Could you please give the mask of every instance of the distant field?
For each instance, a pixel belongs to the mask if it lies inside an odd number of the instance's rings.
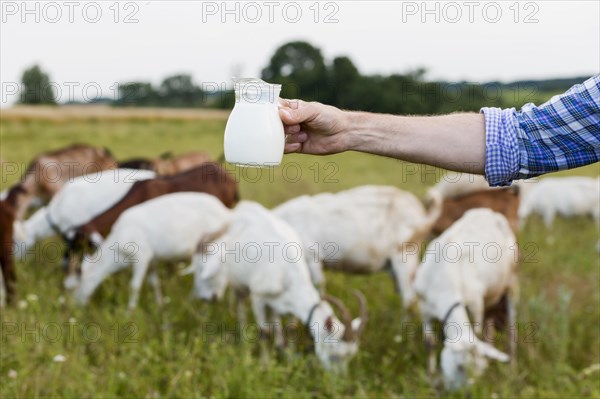
[[[214,109],[191,109],[169,108],[154,108],[114,107],[107,105],[79,105],[57,106],[36,106],[20,105],[1,110],[1,118],[5,121],[22,121],[39,120],[57,122],[87,121],[94,120],[144,120],[148,121],[161,120],[191,120],[226,119],[230,111]]]
[[[436,390],[430,386],[425,369],[425,353],[416,317],[410,325],[401,325],[401,304],[388,275],[356,276],[328,273],[327,290],[343,299],[356,314],[357,306],[350,294],[351,288],[359,288],[368,296],[370,316],[359,356],[352,362],[347,376],[335,376],[324,373],[313,354],[303,355],[304,341],[282,354],[272,350],[269,368],[260,367],[258,344],[238,339],[233,306],[229,301],[214,305],[189,300],[192,278],[175,276],[167,266],[162,271],[164,293],[171,301],[162,309],[156,308],[151,290],[144,288],[137,312],[129,317],[125,312],[130,272],[119,273],[105,282],[86,309],[76,308],[61,289],[62,275],[58,257],[38,252],[31,260],[17,264],[21,306],[2,310],[2,335],[0,343],[0,398],[23,397],[282,397],[436,397]],[[528,260],[520,265],[521,297],[518,309],[519,335],[517,371],[512,372],[508,366],[494,364],[470,390],[473,398],[510,397],[539,398],[600,397],[600,375],[597,370],[586,377],[582,371],[600,361],[600,262],[595,247],[600,234],[590,220],[558,220],[550,236],[537,218],[531,221],[519,235],[521,247],[526,249]],[[15,116],[3,110],[0,125],[0,156],[3,160],[0,190],[18,181],[18,174],[8,174],[6,164],[16,163],[22,170],[37,153],[76,142],[108,147],[118,159],[201,150],[220,156],[225,120],[222,114],[209,117],[162,116],[50,118]],[[239,178],[242,198],[258,201],[270,207],[301,194],[340,190],[364,184],[390,184],[422,196],[426,188],[440,178],[442,171],[364,154],[348,153],[331,157],[286,156],[284,164],[272,171],[227,167]],[[560,174],[599,176],[599,165]],[[206,322],[217,323],[219,334],[207,334]],[[51,360],[58,354],[67,357],[63,364]],[[47,249],[58,239],[47,240]],[[56,339],[56,325],[63,334]]]

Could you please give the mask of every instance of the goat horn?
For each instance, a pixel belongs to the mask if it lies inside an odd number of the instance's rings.
[[[328,294],[324,294],[323,299],[329,302],[334,305],[340,310],[342,321],[345,327],[345,330],[342,339],[347,342],[350,342],[354,340],[354,335],[351,324],[352,320],[351,314],[346,306],[342,302],[341,300],[333,296]]]
[[[356,333],[357,338],[360,337],[364,329],[364,327],[368,319],[368,311],[366,298],[362,292],[358,290],[354,290],[353,295],[358,299],[360,307],[360,313],[359,313],[361,321],[360,327]]]

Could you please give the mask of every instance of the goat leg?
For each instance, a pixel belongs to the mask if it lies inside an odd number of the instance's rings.
[[[510,364],[512,369],[516,370],[517,343],[517,339],[516,308],[513,300],[511,296],[507,294],[506,302],[507,306],[508,322],[508,328],[509,332],[508,336],[509,344]]]
[[[156,266],[152,266],[150,271],[148,275],[149,282],[150,282],[153,288],[157,305],[160,307],[162,307],[164,303],[163,297],[160,285],[160,280],[158,274],[158,272]]]
[[[425,346],[427,354],[428,362],[428,372],[430,376],[434,376],[437,370],[436,351],[437,341],[433,327],[431,321],[428,319],[423,321],[423,330]]]

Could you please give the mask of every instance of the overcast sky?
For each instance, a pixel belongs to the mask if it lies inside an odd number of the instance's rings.
[[[292,40],[305,40],[320,48],[328,61],[339,55],[349,56],[363,74],[403,72],[420,67],[428,68],[428,78],[482,82],[492,80],[508,81],[526,78],[567,77],[600,73],[600,1],[537,1],[533,2],[497,1],[427,2],[426,11],[420,1],[345,1],[323,2],[306,1],[227,2],[226,11],[223,2],[168,1],[116,2],[27,2],[27,13],[20,1],[1,1],[2,17],[0,36],[0,75],[2,86],[2,105],[6,106],[17,98],[11,93],[25,68],[38,62],[62,90],[61,102],[69,97],[69,85],[76,99],[81,99],[83,87],[87,85],[88,97],[95,97],[95,87],[100,87],[103,96],[112,96],[115,82],[145,80],[157,83],[170,74],[183,72],[192,74],[196,82],[228,82],[232,75],[257,76],[278,46]]]

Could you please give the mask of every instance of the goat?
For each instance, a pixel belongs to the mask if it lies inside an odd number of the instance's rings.
[[[160,260],[172,260],[189,259],[194,253],[199,243],[212,240],[223,233],[229,222],[230,212],[215,196],[203,193],[182,192],[164,195],[128,209],[118,219],[109,235],[94,255],[85,259],[82,265],[81,279],[75,293],[76,300],[81,304],[85,304],[98,286],[108,276],[130,265],[134,268],[131,283],[131,292],[128,306],[130,310],[137,306],[140,289],[146,274],[150,268],[149,279],[153,285],[158,305],[162,302],[157,272],[154,262]]]
[[[0,284],[0,307],[3,307],[5,302],[12,302],[15,294],[16,274],[14,267],[12,252],[13,252],[13,226],[15,218],[15,211],[11,204],[5,201],[0,201],[0,262],[1,270],[0,277],[2,277]]]
[[[474,191],[457,197],[447,198],[443,199],[441,214],[434,224],[431,232],[435,235],[439,235],[453,224],[456,220],[460,219],[467,210],[478,208],[488,208],[503,214],[509,222],[514,233],[517,233],[519,224],[517,215],[520,201],[519,190],[518,185],[506,188]]]
[[[590,216],[600,225],[600,178],[576,177],[561,177],[540,179],[537,184],[531,184],[519,207],[518,214],[519,220],[522,226],[531,214],[537,214],[541,216],[547,229],[551,229],[555,218],[557,214],[567,218],[575,216]]]
[[[147,179],[155,177],[155,172],[125,169],[116,169],[109,171],[105,171],[101,173],[77,177],[65,184],[61,190],[54,196],[48,205],[39,209],[28,220],[15,222],[15,237],[18,252],[26,251],[39,240],[58,234],[67,239],[71,239],[74,234],[73,228],[83,223],[113,204],[123,197],[136,181]]]
[[[275,214],[290,224],[299,234],[314,283],[319,284],[324,281],[322,267],[353,273],[371,273],[386,270],[392,271],[397,290],[402,294],[404,308],[408,308],[414,301],[411,283],[415,270],[419,263],[419,253],[418,248],[429,232],[441,209],[441,199],[436,197],[428,213],[419,200],[410,193],[388,186],[362,186],[335,194],[325,193],[312,196],[302,196],[291,200],[273,209]]]
[[[82,144],[75,144],[68,147],[39,155],[30,163],[26,172],[19,183],[10,190],[6,198],[15,209],[16,220],[22,220],[25,214],[35,197],[41,198],[43,203],[48,202],[62,187],[66,183],[78,176],[115,168],[117,164],[111,153],[106,149],[94,147]]]
[[[191,261],[195,271],[195,294],[203,299],[222,298],[228,284],[239,290],[249,290],[254,316],[261,330],[268,330],[267,310],[272,310],[271,316],[277,319],[279,315],[291,314],[300,319],[308,328],[314,341],[316,354],[325,368],[340,371],[345,369],[349,360],[358,352],[359,340],[367,318],[366,300],[362,294],[356,292],[360,305],[360,317],[352,320],[350,313],[340,300],[330,296],[321,297],[312,282],[299,237],[291,226],[257,203],[243,201],[234,209],[229,228],[224,235],[212,243],[213,249],[205,243]],[[342,315],[343,323],[338,320],[331,306],[337,306]],[[232,257],[231,250],[239,252]],[[282,326],[276,321],[276,326]]]
[[[207,162],[196,168],[171,176],[163,176],[152,179],[136,182],[122,199],[104,212],[97,215],[86,223],[76,227],[75,240],[76,244],[82,246],[98,244],[98,240],[90,240],[94,236],[98,238],[107,236],[113,224],[124,211],[133,206],[162,195],[178,192],[202,192],[214,195],[222,201],[229,208],[233,207],[239,199],[237,182],[218,164]]]
[[[152,160],[147,158],[133,158],[119,163],[119,167],[121,168],[141,170],[146,170],[155,171],[155,166]]]
[[[212,158],[207,153],[199,152],[193,152],[174,156],[170,153],[166,153],[157,158],[153,159],[143,158],[134,158],[120,163],[120,167],[126,167],[136,169],[145,169],[154,171],[160,175],[171,175],[185,171],[201,165],[207,162],[211,162]]]
[[[470,210],[440,236],[429,244],[423,261],[417,272],[414,285],[424,326],[425,341],[429,352],[429,372],[434,373],[437,367],[434,350],[435,340],[432,327],[432,319],[440,320],[446,334],[441,359],[444,382],[448,389],[458,389],[464,385],[470,371],[476,376],[482,373],[486,365],[486,357],[504,362],[509,361],[509,356],[477,338],[473,331],[473,325],[476,334],[481,334],[486,310],[506,298],[509,325],[513,326],[515,319],[513,296],[517,293],[516,259],[515,248],[516,238],[508,222],[504,216],[489,209],[482,208]],[[510,336],[510,350],[513,360],[515,352],[514,337]],[[454,327],[458,334],[454,337],[449,337],[450,327]],[[469,321],[467,307],[474,318],[472,325]],[[493,246],[496,255],[488,255],[488,249]],[[515,331],[510,328],[509,335]]]
[[[67,243],[67,247],[64,259],[64,266],[71,271],[65,282],[65,288],[73,288],[76,258],[71,258],[74,247],[73,243],[75,232],[74,228],[78,226],[102,212],[123,197],[136,181],[155,177],[155,172],[137,170],[121,169],[115,169],[111,171],[105,171],[98,175],[88,175],[75,178],[66,184],[52,199],[48,205],[39,209],[25,221],[17,221],[14,227],[15,253],[17,257],[23,258],[34,244],[41,240],[58,234]]]

